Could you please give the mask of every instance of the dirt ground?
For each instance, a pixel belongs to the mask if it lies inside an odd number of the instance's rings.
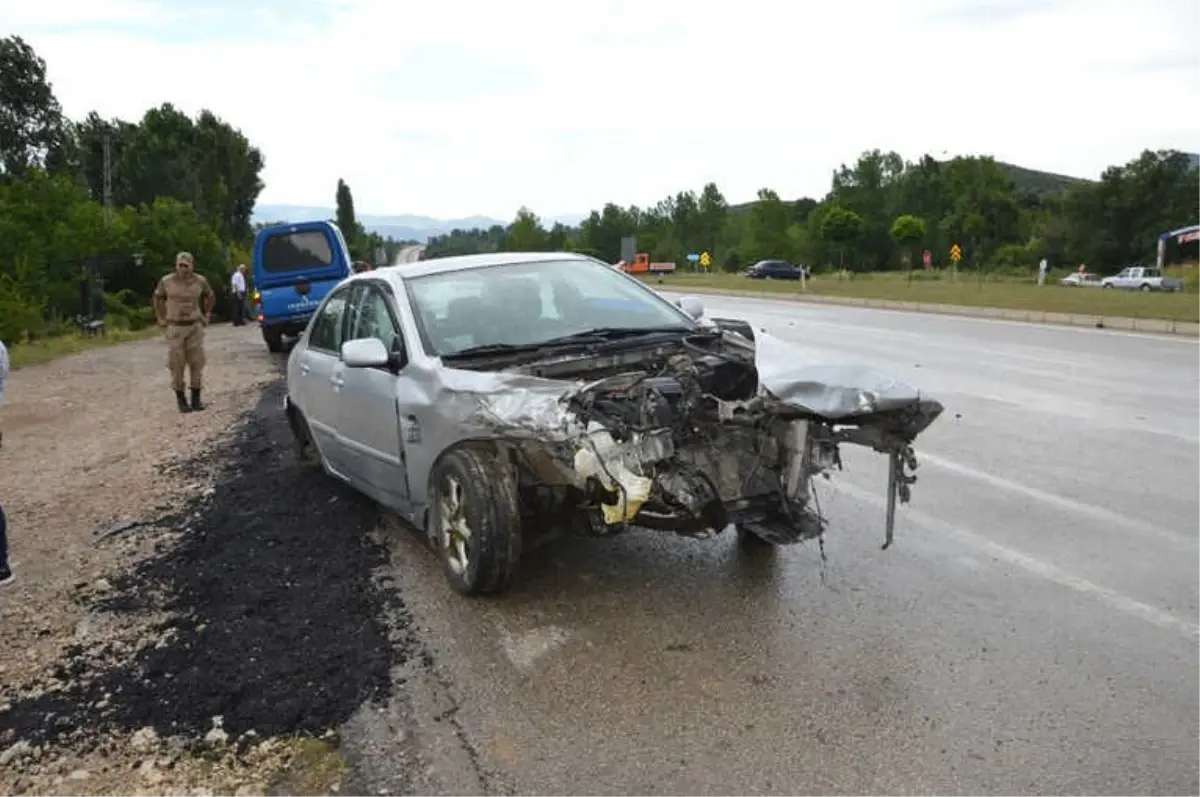
[[[345,775],[336,730],[365,702],[387,698],[391,670],[410,653],[402,633],[379,618],[404,615],[398,598],[373,579],[388,555],[371,533],[379,517],[374,505],[294,462],[280,405],[283,357],[269,355],[255,327],[209,329],[204,412],[180,415],[169,387],[163,342],[158,339],[91,351],[13,373],[0,414],[0,499],[9,518],[10,559],[18,581],[0,591],[0,793],[332,793]],[[138,524],[102,538],[97,534],[129,521]]]
[[[171,466],[201,454],[255,405],[262,387],[277,377],[281,366],[264,348],[245,345],[257,329],[223,326],[209,329],[204,412],[182,415],[176,409],[165,364],[165,344],[159,338],[85,352],[46,365],[22,369],[11,374],[0,416],[0,499],[8,516],[10,559],[18,581],[0,594],[0,643],[7,654],[0,659],[0,675],[5,685],[23,681],[43,668],[82,619],[69,594],[76,584],[95,584],[127,550],[127,539],[94,545],[92,535],[121,520],[164,515],[178,509],[186,497],[203,489],[212,473],[179,471]]]

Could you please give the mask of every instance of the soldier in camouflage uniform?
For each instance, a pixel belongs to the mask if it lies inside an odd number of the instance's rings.
[[[210,321],[215,295],[206,279],[195,272],[193,255],[188,252],[179,252],[176,258],[174,273],[164,275],[154,293],[154,306],[159,326],[165,328],[165,335],[168,346],[168,366],[180,413],[201,410],[202,371],[205,363],[204,330]],[[190,406],[185,396],[184,374],[185,368],[189,371],[191,399]]]

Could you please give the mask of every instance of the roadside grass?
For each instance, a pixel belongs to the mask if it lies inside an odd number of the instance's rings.
[[[276,774],[269,790],[271,794],[314,795],[328,795],[337,791],[346,772],[346,762],[339,752],[336,745],[325,740],[301,737],[290,741],[291,758],[284,770]]]
[[[1058,284],[1065,271],[1047,276],[1046,285],[1038,287],[1034,278],[993,276],[979,280],[975,274],[962,272],[955,281],[949,272],[914,273],[910,282],[903,273],[818,274],[801,290],[800,281],[751,280],[740,274],[721,273],[708,275],[679,273],[664,277],[660,286],[656,277],[643,277],[644,281],[660,287],[701,288],[717,291],[756,291],[787,294],[886,300],[1114,317],[1167,320],[1194,323],[1200,321],[1200,298],[1197,294],[1197,269],[1191,269],[1171,274],[1185,279],[1185,290],[1175,293],[1145,293],[1113,289],[1064,287]]]
[[[162,332],[155,326],[134,331],[117,328],[108,330],[105,336],[84,336],[73,332],[38,339],[30,342],[9,345],[10,365],[13,370],[47,363],[65,356],[89,350],[154,337]]]

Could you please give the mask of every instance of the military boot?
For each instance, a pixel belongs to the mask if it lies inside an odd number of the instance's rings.
[[[186,413],[191,411],[191,408],[188,403],[184,393],[182,390],[176,390],[175,392],[178,408],[181,413]]]
[[[201,388],[191,388],[191,411],[198,411],[202,410],[206,407],[201,401]]]

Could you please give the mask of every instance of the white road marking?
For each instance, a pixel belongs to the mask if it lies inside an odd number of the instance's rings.
[[[923,451],[918,458],[922,465],[927,463],[982,482],[994,487],[1023,495],[1068,511],[1088,516],[1100,522],[1123,527],[1130,530],[1159,538],[1191,550],[1197,549],[1200,545],[1197,539],[1188,538],[1186,534],[1163,528],[1147,522],[1128,517],[1094,505],[1084,503],[998,477]]]
[[[515,634],[502,627],[500,628],[501,644],[508,659],[518,670],[527,671],[534,666],[537,660],[564,644],[572,636],[568,630],[552,625],[545,625],[528,631]]]
[[[1193,640],[1200,639],[1200,626],[1159,609],[1069,573],[1054,565],[993,541],[976,532],[947,523],[910,507],[902,507],[898,513],[918,524],[951,537],[984,553],[997,560],[1016,567],[1078,592],[1100,600],[1112,608]],[[848,483],[829,481],[827,485],[840,492],[880,507],[886,507],[886,499]]]

